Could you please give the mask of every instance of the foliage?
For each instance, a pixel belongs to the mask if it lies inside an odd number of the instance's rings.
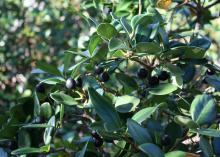
[[[45,156],[50,157],[73,156],[81,157],[92,156],[137,157],[169,157],[196,156],[203,155],[209,157],[220,155],[219,144],[220,133],[219,126],[219,96],[220,84],[219,75],[220,69],[215,59],[211,54],[219,42],[208,33],[204,36],[203,31],[217,18],[213,9],[218,7],[219,0],[213,2],[205,1],[162,1],[143,0],[137,1],[86,1],[81,4],[81,8],[73,7],[74,1],[58,1],[54,3],[37,1],[38,7],[21,5],[21,1],[8,1],[0,2],[1,6],[8,6],[4,12],[5,18],[0,19],[5,23],[0,25],[4,30],[8,30],[13,18],[21,14],[22,20],[29,20],[14,30],[18,38],[14,38],[10,33],[0,35],[6,37],[0,42],[6,44],[1,50],[4,57],[3,62],[11,63],[16,60],[12,65],[15,73],[19,73],[20,68],[25,69],[23,62],[35,64],[31,74],[25,74],[28,79],[26,90],[22,91],[13,98],[9,98],[5,101],[6,96],[2,93],[4,102],[9,101],[8,105],[0,109],[5,113],[0,115],[0,147],[0,155],[6,152],[14,156]],[[28,56],[19,60],[20,55],[17,51],[27,52]],[[15,13],[9,9],[13,6],[18,9]],[[16,56],[7,54],[16,49]],[[83,37],[90,37],[85,42]],[[17,40],[24,40],[19,45]],[[6,66],[4,72],[10,71]],[[35,54],[42,55],[37,59]],[[53,52],[46,54],[51,48]],[[40,4],[45,6],[40,10]],[[67,49],[64,54],[59,53]],[[186,22],[185,28],[181,25]],[[4,91],[10,92],[13,88]]]

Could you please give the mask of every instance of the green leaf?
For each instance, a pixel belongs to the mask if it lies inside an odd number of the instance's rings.
[[[34,100],[34,116],[36,117],[40,115],[40,105],[38,97],[36,92],[35,90],[33,94]]]
[[[211,45],[211,41],[207,38],[202,38],[198,39],[194,39],[193,41],[190,41],[192,42],[188,45],[192,46],[199,47],[205,50],[208,50]]]
[[[117,35],[117,31],[114,26],[108,23],[102,23],[98,26],[97,30],[97,34],[104,38],[109,40],[113,37]]]
[[[63,63],[64,63],[64,72],[67,72],[70,65],[71,65],[71,61],[73,57],[73,53],[67,52],[65,52]]]
[[[49,118],[51,117],[52,113],[52,109],[50,103],[46,102],[42,103],[44,104],[41,104],[40,108],[40,112],[41,116],[42,116],[48,119]]]
[[[164,56],[171,58],[180,57],[180,56],[186,59],[200,59],[204,58],[205,52],[206,51],[198,47],[190,46],[180,46],[178,47],[172,48],[172,49],[164,53]]]
[[[12,155],[22,155],[26,154],[39,153],[45,153],[49,152],[50,148],[50,145],[46,145],[48,146],[43,146],[39,148],[25,147],[17,149],[11,152]]]
[[[53,77],[45,79],[40,82],[41,83],[52,85],[55,85],[60,83],[60,84],[66,81],[65,80],[65,79],[61,77]]]
[[[184,51],[183,57],[186,58],[196,59],[200,59],[204,57],[205,53],[206,52],[202,49],[197,47],[190,46],[192,47],[187,46],[189,47],[182,46],[184,47],[179,48],[183,51]]]
[[[22,128],[42,128],[53,127],[51,125],[45,124],[26,124],[21,127]]]
[[[78,104],[76,100],[70,96],[65,94],[61,92],[54,92],[56,93],[51,93],[50,96],[52,99],[58,103],[68,105],[77,105]]]
[[[203,153],[205,157],[213,157],[214,156],[212,147],[209,142],[204,136],[200,136],[200,138],[199,145],[202,150]]]
[[[153,55],[161,53],[162,50],[159,44],[152,42],[139,42],[136,46],[136,52],[139,53],[149,54],[153,54]]]
[[[212,143],[213,148],[214,152],[216,155],[220,155],[220,146],[219,148],[220,144],[220,137],[214,137]]]
[[[125,74],[121,73],[116,73],[116,77],[119,82],[124,86],[128,87],[132,89],[137,90],[138,87],[136,81],[131,77]]]
[[[161,83],[157,86],[152,88],[150,88],[149,92],[154,95],[166,95],[171,93],[177,90],[178,89],[177,86],[174,85],[170,83]]]
[[[113,38],[109,41],[108,46],[109,50],[112,51],[124,49],[126,49],[126,46],[122,40],[117,38]]]
[[[132,28],[128,23],[125,17],[121,17],[120,21],[122,26],[123,26],[124,30],[126,31],[128,35],[132,33]]]
[[[179,116],[175,116],[174,120],[177,124],[190,128],[195,129],[199,127],[193,120],[187,117],[182,116],[178,115]]]
[[[90,38],[89,46],[88,44],[88,49],[90,53],[90,56],[92,56],[94,51],[97,47],[100,42],[101,44],[102,39],[99,35],[95,34]]]
[[[220,137],[220,130],[213,129],[207,128],[209,129],[200,129],[198,130],[192,129],[191,132],[198,133],[201,135],[203,135],[211,137]]]
[[[214,76],[209,76],[205,79],[209,85],[213,87],[218,91],[220,91],[220,79],[218,77]]]
[[[149,156],[147,157],[164,157],[164,154],[160,148],[154,144],[150,143],[145,143],[141,145],[140,144],[139,148],[141,151],[147,155]]]
[[[152,140],[152,139],[147,129],[142,127],[142,126],[135,121],[131,119],[128,119],[127,122],[128,132],[135,141],[137,144],[141,144],[151,142]]]
[[[138,25],[142,25],[147,26],[149,24],[153,23],[154,21],[153,16],[149,15],[141,14],[142,15],[137,15],[132,18],[131,21],[131,26],[133,29],[134,31]]]
[[[140,99],[136,97],[127,95],[125,95],[123,96],[117,97],[115,105],[115,107],[118,112],[125,113],[130,112],[135,110],[137,106],[140,102]]]
[[[165,154],[165,157],[197,157],[199,156],[191,153],[180,151],[171,151],[173,152],[169,152]]]
[[[52,127],[47,127],[44,132],[43,138],[44,142],[47,146],[48,143],[49,145],[52,139],[52,134],[51,136],[52,132],[52,131],[55,126],[55,116],[52,116],[48,122],[47,124]]]
[[[198,124],[202,124],[211,123],[216,117],[216,107],[215,103],[213,99],[210,95],[204,94],[202,95],[197,95],[194,99],[191,105],[190,110],[191,116],[194,121]]]
[[[81,151],[77,152],[75,156],[76,157],[84,157],[87,149],[88,142],[86,142],[86,143]]]
[[[41,70],[50,74],[55,75],[62,76],[61,72],[53,65],[51,65],[47,63],[38,61],[37,64],[37,68],[41,69]]]
[[[73,72],[71,72],[71,77],[74,78],[78,75],[79,71],[79,69],[83,63],[84,63],[89,60],[88,59],[88,58],[84,58],[86,59],[83,59],[72,67],[69,69]]]
[[[160,105],[153,107],[148,107],[141,110],[134,114],[132,118],[133,120],[139,123],[141,123],[151,116],[158,108],[159,106]]]
[[[97,93],[93,88],[89,87],[88,89],[89,95],[89,97],[98,115],[100,116],[104,123],[105,123],[109,126],[110,125],[113,127],[112,130],[116,130],[120,128],[122,126],[120,118],[118,114],[112,104],[105,98]]]
[[[18,135],[18,147],[27,147],[31,146],[31,139],[30,135],[26,130],[22,129],[23,130],[19,130]]]

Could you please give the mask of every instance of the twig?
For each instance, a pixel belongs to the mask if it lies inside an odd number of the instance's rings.
[[[220,3],[220,0],[216,0],[216,1],[209,5],[204,8],[207,9],[208,9],[217,4]]]
[[[142,6],[143,8],[142,4],[142,0],[139,0],[139,16],[142,12]]]

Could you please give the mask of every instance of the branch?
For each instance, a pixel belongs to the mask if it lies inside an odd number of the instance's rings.
[[[142,12],[142,6],[143,8],[142,4],[142,0],[139,0],[139,16]]]
[[[216,0],[216,1],[209,5],[204,8],[207,9],[208,9],[217,4],[220,3],[220,0]]]

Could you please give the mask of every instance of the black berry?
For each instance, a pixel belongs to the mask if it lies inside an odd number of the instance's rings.
[[[158,76],[159,80],[163,81],[167,80],[170,76],[168,72],[166,71],[161,71],[160,75]]]
[[[155,86],[159,84],[159,80],[158,77],[154,76],[152,78],[151,76],[148,80],[149,85],[151,86]]]
[[[82,82],[83,84],[82,79],[81,77],[78,77],[76,81],[76,86],[80,88],[82,88]]]
[[[100,137],[96,131],[92,131],[92,133],[91,133],[93,138],[100,138]]]
[[[163,146],[167,146],[171,144],[171,137],[170,139],[169,135],[165,134],[161,139],[161,143]]]
[[[207,84],[206,78],[203,78],[202,81],[203,84]]]
[[[95,147],[101,147],[103,144],[103,139],[101,138],[93,138],[93,143]]]
[[[96,131],[94,131],[91,133],[92,135],[93,142],[95,147],[101,147],[103,144],[103,140],[98,134]]]
[[[148,71],[146,69],[142,68],[138,70],[137,76],[141,79],[143,79],[147,77],[148,73]]]
[[[214,75],[215,73],[216,72],[212,69],[207,69],[206,74],[209,75]]]
[[[101,75],[101,79],[103,82],[107,82],[110,78],[108,73],[107,72],[103,72]]]
[[[66,81],[66,88],[71,89],[77,88],[76,87],[76,81],[74,79],[70,78],[69,77]]]
[[[42,83],[40,83],[36,85],[36,91],[40,93],[44,93],[45,91],[45,85]]]
[[[100,67],[96,65],[95,68],[94,72],[95,70],[95,74],[100,75],[102,72],[103,74],[104,68],[102,67]]]

